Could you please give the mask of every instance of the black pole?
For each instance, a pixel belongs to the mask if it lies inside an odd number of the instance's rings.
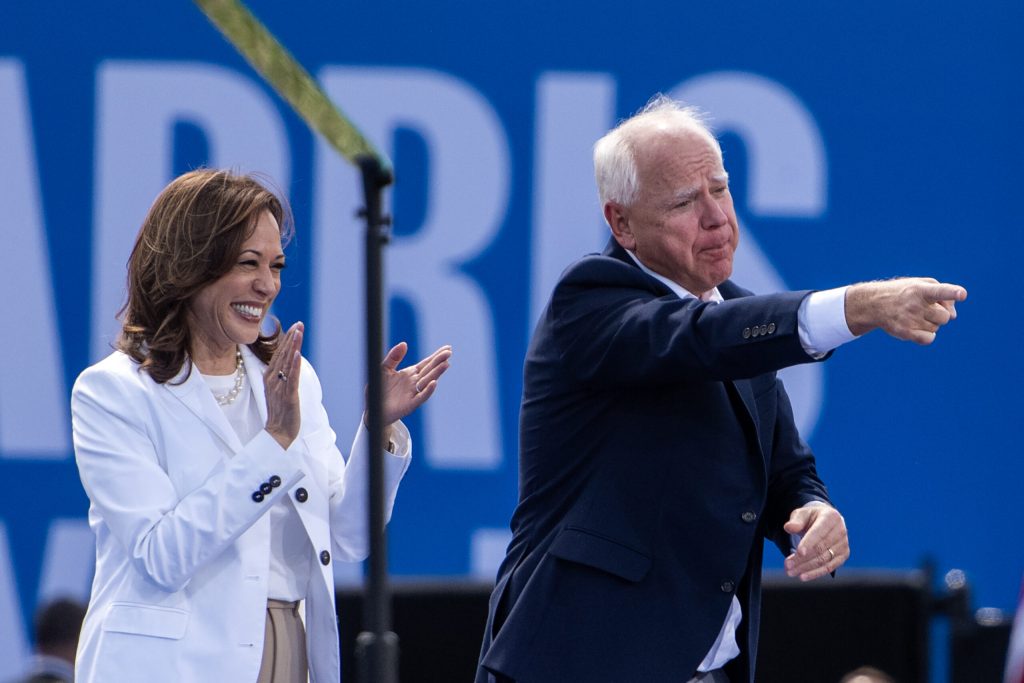
[[[366,221],[365,241],[367,410],[368,450],[370,455],[368,520],[370,539],[369,574],[364,606],[364,631],[358,635],[356,651],[358,679],[361,683],[398,683],[398,637],[391,630],[390,592],[388,584],[384,467],[379,451],[383,443],[381,366],[383,349],[383,286],[382,249],[389,236],[390,218],[381,214],[382,192],[393,180],[390,172],[384,169],[377,157],[363,155],[356,157],[362,176],[366,207],[359,213]]]

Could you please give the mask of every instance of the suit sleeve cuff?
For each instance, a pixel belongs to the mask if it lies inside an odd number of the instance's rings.
[[[856,338],[850,330],[846,322],[845,309],[846,286],[829,290],[813,292],[802,301],[798,313],[798,332],[802,347],[808,354],[816,359],[822,358],[834,349]]]

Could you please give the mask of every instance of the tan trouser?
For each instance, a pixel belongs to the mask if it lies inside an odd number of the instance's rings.
[[[262,661],[257,683],[306,683],[308,679],[308,666],[306,653],[305,632],[299,613],[299,602],[287,602],[268,598],[265,626],[265,636]]]

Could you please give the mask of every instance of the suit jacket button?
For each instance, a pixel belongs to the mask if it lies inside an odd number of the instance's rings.
[[[308,493],[306,489],[301,487],[295,490],[295,497],[298,502],[302,503],[307,501],[308,497]]]
[[[254,502],[259,503],[264,500],[264,494],[260,491],[253,492],[251,497]]]
[[[752,511],[744,511],[741,516],[742,521],[746,523],[750,523],[754,522],[757,518],[757,514]]]
[[[265,495],[269,495],[273,489],[272,485],[268,482],[266,482],[260,485],[260,492]]]
[[[329,551],[324,550],[320,552],[319,558],[322,564],[326,566],[330,563],[331,557]]]
[[[751,334],[751,328],[747,327],[743,329],[742,335],[744,339],[746,339],[750,338]]]
[[[766,335],[768,331],[768,328],[766,324],[762,324],[759,329],[761,335]]]
[[[733,581],[727,580],[721,583],[721,588],[722,592],[728,593],[732,593],[735,589],[735,585]]]
[[[275,488],[279,487],[282,483],[281,477],[274,475],[269,478],[269,482],[271,486]]]
[[[756,337],[760,335],[760,328],[757,326],[752,326],[751,331],[751,336],[756,338]]]
[[[767,327],[767,330],[769,334],[773,334],[775,332],[776,328],[776,327],[775,323],[769,323]]]

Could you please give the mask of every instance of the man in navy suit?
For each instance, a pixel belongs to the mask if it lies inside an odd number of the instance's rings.
[[[785,555],[786,573],[806,581],[832,573],[850,557],[847,530],[817,474],[813,454],[797,433],[788,396],[774,373],[783,367],[825,359],[838,346],[878,327],[899,338],[927,345],[955,314],[954,303],[967,297],[964,288],[921,277],[858,284],[833,290],[753,296],[728,280],[739,233],[720,147],[695,111],[661,96],[596,143],[594,155],[598,190],[612,237],[604,253],[583,258],[564,272],[538,325],[526,358],[521,416],[519,502],[511,523],[513,535],[492,596],[477,681],[499,683],[753,681],[757,642],[763,538],[772,539]]]

